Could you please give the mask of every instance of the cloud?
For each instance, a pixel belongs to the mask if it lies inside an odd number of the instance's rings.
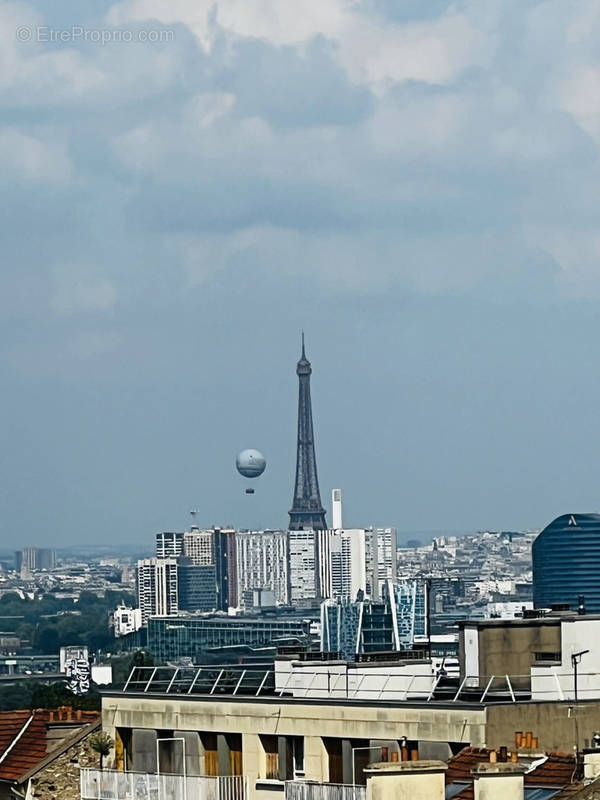
[[[93,313],[105,313],[114,309],[117,299],[117,292],[114,286],[106,279],[94,277],[87,269],[73,266],[57,270],[54,277],[55,287],[49,303],[56,314],[66,316]]]
[[[52,141],[52,132],[47,132],[45,137],[39,135],[33,136],[14,128],[2,127],[0,131],[0,161],[5,174],[11,175],[14,180],[22,179],[27,182],[45,182],[62,183],[67,182],[72,178],[73,166],[65,147],[60,143]]]
[[[391,289],[412,294],[481,293],[534,285],[568,297],[595,282],[594,255],[600,220],[592,201],[599,176],[600,114],[596,89],[600,67],[594,44],[600,21],[598,3],[581,8],[558,2],[507,3],[503,10],[487,0],[422,4],[381,0],[304,0],[298,5],[269,0],[176,0],[170,4],[141,0],[80,6],[66,2],[58,11],[40,3],[2,5],[5,68],[0,88],[9,115],[0,135],[5,166],[13,181],[9,240],[28,207],[36,229],[53,238],[44,269],[52,308],[60,315],[113,312],[140,303],[158,304],[189,285],[203,285],[242,260],[285,275],[307,270],[324,291],[354,293]],[[112,29],[168,28],[176,34],[170,43],[93,45],[89,42],[18,45],[12,32],[19,25],[64,25],[69,21]],[[111,267],[110,275],[63,273],[63,263],[79,263],[87,239]],[[55,203],[29,192],[32,181],[53,188]],[[56,219],[75,214],[75,229],[63,230]],[[573,266],[579,241],[588,267]]]
[[[600,1],[530,0],[159,0],[31,0],[0,4],[0,148],[3,260],[0,276],[0,359],[8,375],[5,403],[12,408],[4,451],[15,455],[6,477],[6,497],[30,490],[31,446],[49,461],[36,484],[39,505],[53,509],[56,530],[80,536],[80,518],[92,519],[89,537],[133,530],[147,541],[147,531],[173,523],[174,509],[195,507],[200,485],[210,522],[230,508],[241,524],[282,524],[286,514],[248,521],[248,506],[237,508],[214,453],[234,452],[242,440],[264,441],[274,467],[268,505],[275,509],[293,466],[294,363],[299,329],[307,327],[315,354],[315,394],[323,485],[348,485],[347,497],[365,498],[360,523],[420,525],[434,486],[440,525],[489,524],[489,485],[506,487],[494,510],[533,521],[561,496],[584,508],[598,494],[594,481],[594,335],[600,291],[600,121]],[[131,33],[132,41],[16,41],[18,27],[70,30],[72,26]],[[98,467],[103,514],[63,500],[92,461]],[[510,484],[529,487],[532,473],[540,486],[535,513],[529,488],[516,497]],[[18,531],[29,497],[3,518]],[[578,455],[573,471],[556,465],[556,450]],[[169,33],[167,41],[141,42],[136,34],[150,30]],[[541,403],[522,402],[552,384]],[[362,455],[343,454],[344,441]]]

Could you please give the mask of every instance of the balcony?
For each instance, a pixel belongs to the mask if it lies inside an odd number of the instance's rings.
[[[285,800],[365,800],[366,796],[366,788],[362,786],[291,781],[285,783]]]
[[[188,776],[165,774],[154,774],[85,768],[80,770],[80,792],[82,800],[245,800],[249,797],[246,778],[242,776],[211,777],[207,776]]]

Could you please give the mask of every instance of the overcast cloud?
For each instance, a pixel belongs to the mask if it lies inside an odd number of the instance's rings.
[[[193,507],[203,524],[231,523],[241,527],[284,526],[291,499],[295,452],[296,375],[302,327],[313,367],[313,400],[322,496],[328,507],[331,487],[343,487],[347,524],[389,524],[405,531],[541,526],[560,513],[599,509],[600,201],[600,1],[550,0],[184,0],[56,0],[0,3],[0,154],[3,260],[0,276],[0,353],[3,375],[1,544],[151,541],[155,530],[183,528]],[[235,453],[245,447],[260,447],[270,463],[252,498],[233,469]]]

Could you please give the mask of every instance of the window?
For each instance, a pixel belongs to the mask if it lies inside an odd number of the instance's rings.
[[[293,770],[294,774],[293,777],[299,777],[304,776],[304,737],[300,736],[289,737],[292,739],[293,766]]]
[[[266,762],[265,775],[266,779],[279,779],[279,762],[278,737],[271,735],[261,735],[260,737],[261,743],[265,753],[265,764]]]
[[[265,778],[284,781],[293,779],[298,776],[304,776],[304,738],[300,736],[287,736],[261,735],[260,739],[265,753]]]

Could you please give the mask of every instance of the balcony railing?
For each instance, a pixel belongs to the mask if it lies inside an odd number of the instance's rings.
[[[82,800],[248,800],[247,779],[242,776],[224,776],[218,777],[157,774],[91,769],[86,768],[80,770],[80,791]]]
[[[358,786],[337,784],[327,784],[293,781],[285,783],[285,800],[365,800],[366,796],[366,788],[362,786]]]
[[[416,661],[406,665],[406,670],[378,669],[377,661],[352,665],[324,663],[309,669],[293,664],[289,669],[251,668],[243,665],[171,667],[134,667],[123,689],[125,693],[215,697],[273,697],[299,701],[326,699],[332,702],[360,701],[377,703],[394,702],[449,702],[487,703],[508,701],[517,702],[531,700],[569,700],[573,698],[573,672],[560,666],[559,653],[539,652],[532,654],[531,672],[525,674],[463,675],[459,679],[447,670]],[[579,671],[578,676],[578,698],[600,699],[600,673]]]

